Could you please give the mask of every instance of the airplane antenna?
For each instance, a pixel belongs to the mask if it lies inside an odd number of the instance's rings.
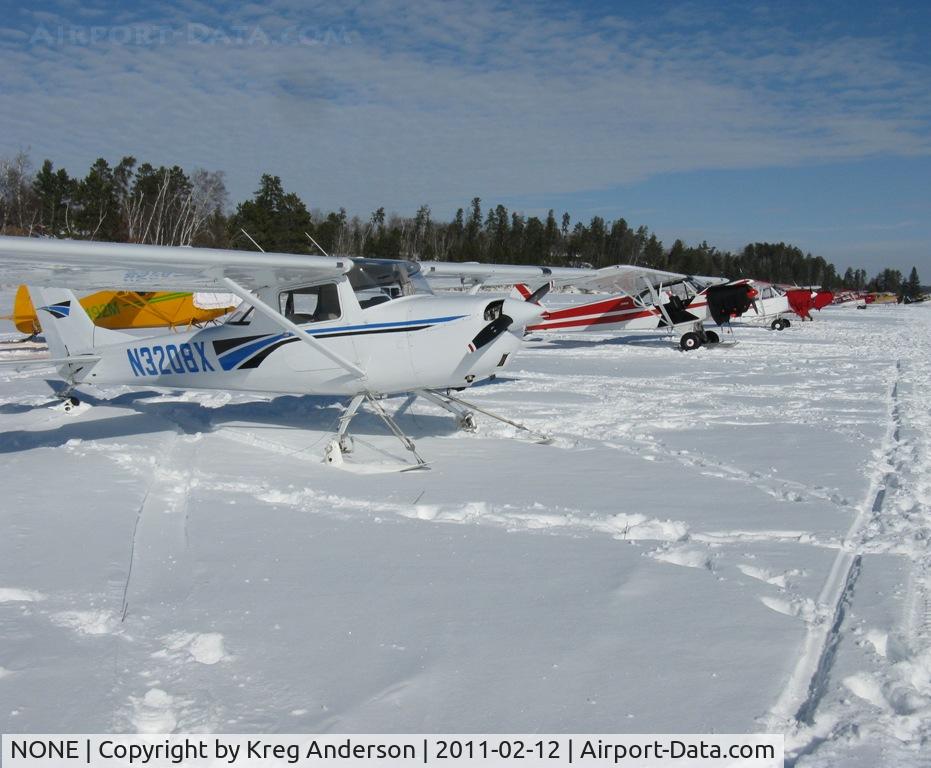
[[[311,242],[320,250],[323,255],[329,258],[330,256],[317,242],[308,232],[303,233],[308,237]]]
[[[256,241],[244,228],[241,228],[241,232],[253,243],[258,250],[264,253],[266,252]]]

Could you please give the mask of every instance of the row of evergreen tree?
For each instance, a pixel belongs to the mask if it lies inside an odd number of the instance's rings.
[[[0,232],[155,244],[254,249],[250,236],[266,250],[294,253],[314,253],[311,236],[330,253],[419,260],[470,261],[528,264],[605,266],[622,262],[689,274],[752,277],[766,281],[862,290],[880,290],[915,296],[922,291],[916,269],[905,281],[899,271],[887,269],[869,280],[865,270],[848,268],[841,276],[828,261],[785,243],[751,243],[737,253],[719,250],[705,242],[691,246],[678,239],[668,248],[645,226],[631,227],[624,218],[608,221],[596,215],[587,223],[550,210],[545,218],[509,211],[502,204],[484,209],[478,196],[449,221],[435,220],[428,205],[422,206],[412,218],[388,213],[381,207],[366,218],[348,215],[344,208],[330,212],[308,207],[297,194],[285,191],[279,176],[263,175],[255,195],[229,211],[223,172],[199,169],[189,174],[179,167],[155,167],[126,156],[114,166],[99,158],[83,178],[73,177],[47,159],[35,173],[25,153],[12,158],[0,161]]]

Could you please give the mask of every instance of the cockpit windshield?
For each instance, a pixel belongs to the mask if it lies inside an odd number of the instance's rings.
[[[348,272],[349,281],[355,293],[361,308],[365,309],[396,298],[418,294],[428,294],[433,293],[420,271],[420,265],[415,262],[405,262],[375,259],[355,259],[353,268]]]
[[[663,304],[674,296],[686,302],[702,290],[702,286],[690,278],[684,278],[679,280],[655,285],[652,289],[647,289],[641,292],[638,297],[644,305],[651,306],[655,303],[654,296],[658,296]]]

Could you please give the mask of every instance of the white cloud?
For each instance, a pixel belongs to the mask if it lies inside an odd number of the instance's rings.
[[[120,17],[119,24],[171,30],[164,44],[121,44],[123,32],[92,44],[34,45],[0,35],[0,155],[30,145],[36,160],[48,156],[79,172],[96,157],[133,154],[148,161],[226,169],[234,199],[250,194],[262,172],[278,173],[310,203],[363,212],[385,203],[407,212],[426,200],[442,213],[478,194],[494,200],[530,194],[567,194],[632,182],[660,173],[704,169],[794,165],[883,154],[927,154],[931,78],[926,70],[899,62],[888,42],[848,37],[803,41],[781,28],[731,29],[693,5],[679,10],[667,29],[617,17],[592,18],[573,11],[551,15],[503,4],[396,3],[385,0],[332,7],[285,1],[229,9],[186,0],[149,6],[148,17]],[[17,29],[68,19],[79,28],[88,21],[62,7],[58,13],[39,12]],[[188,41],[206,38],[193,23],[220,28],[211,45]],[[239,39],[259,39],[259,45],[238,44]]]

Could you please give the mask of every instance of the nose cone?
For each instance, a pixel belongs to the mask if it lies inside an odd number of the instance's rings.
[[[523,301],[512,299],[506,299],[502,308],[502,313],[513,319],[512,332],[518,327],[523,328],[529,324],[537,320],[544,314],[545,310],[542,306],[533,302]]]

